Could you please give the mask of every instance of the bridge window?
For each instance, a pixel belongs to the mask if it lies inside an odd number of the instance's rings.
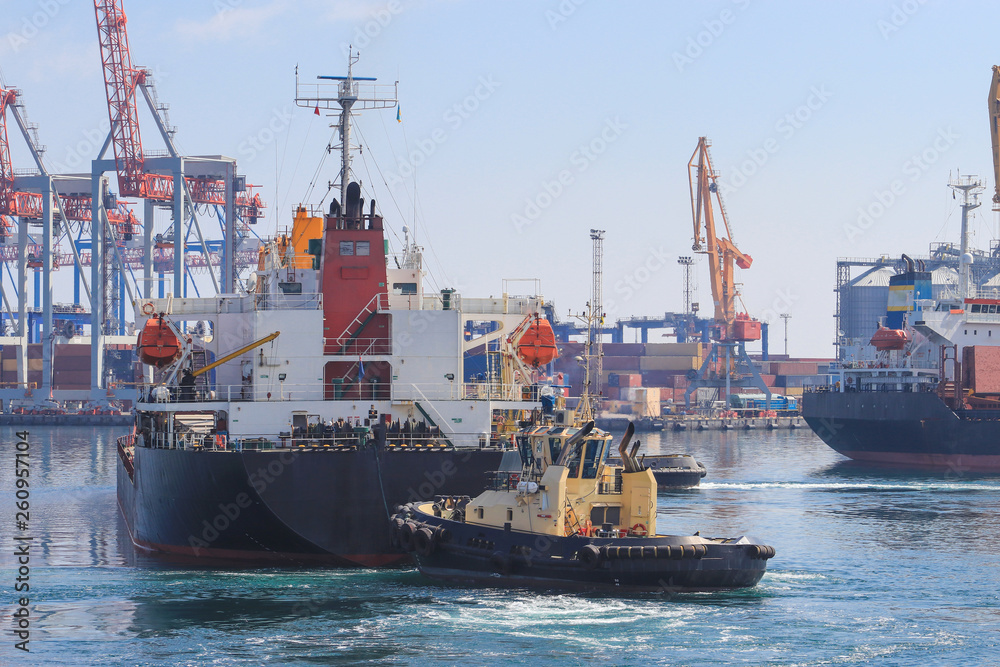
[[[583,465],[583,473],[582,477],[585,479],[595,479],[597,476],[597,472],[600,461],[600,454],[603,447],[604,441],[597,439],[589,439],[587,441]]]
[[[355,254],[354,249],[354,241],[340,241],[339,246],[339,254],[342,256],[352,256]]]
[[[980,313],[981,311],[981,305],[979,304],[972,304],[971,311],[973,313]]]
[[[366,241],[358,241],[356,244],[356,254],[359,256],[370,256],[370,242]]]

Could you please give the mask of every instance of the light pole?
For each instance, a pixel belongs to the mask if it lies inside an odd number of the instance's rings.
[[[784,352],[785,356],[788,356],[788,321],[791,316],[789,313],[783,313],[779,315],[784,321]]]

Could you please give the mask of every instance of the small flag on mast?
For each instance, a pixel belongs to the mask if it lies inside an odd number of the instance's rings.
[[[315,106],[314,114],[317,115],[321,115],[320,112],[318,105],[318,103],[316,107]]]
[[[401,123],[401,110],[399,105],[397,105],[397,118],[396,118],[398,123]]]

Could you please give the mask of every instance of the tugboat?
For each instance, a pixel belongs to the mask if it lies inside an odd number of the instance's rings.
[[[606,463],[611,435],[595,429],[592,420],[581,428],[556,425],[537,426],[518,441],[518,452],[507,454],[501,469],[491,475],[486,490],[476,497],[437,496],[433,502],[417,502],[399,507],[391,522],[391,538],[401,549],[414,555],[421,573],[433,579],[480,584],[629,592],[686,592],[730,590],[751,587],[759,582],[775,549],[745,536],[729,538],[656,534],[656,481],[651,470],[635,459],[638,443],[628,450],[635,425],[629,426],[618,448],[624,467],[618,468]]]

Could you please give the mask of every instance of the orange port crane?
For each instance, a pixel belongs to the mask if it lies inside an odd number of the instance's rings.
[[[988,99],[992,145],[992,153],[995,182],[995,193],[993,199],[994,209],[1000,209],[1000,66],[995,65],[992,69],[992,76]]]
[[[753,261],[751,256],[739,250],[733,241],[726,213],[717,182],[718,175],[712,167],[709,149],[710,143],[706,137],[700,137],[696,148],[688,164],[694,232],[693,250],[708,255],[712,292],[715,309],[715,325],[712,338],[722,341],[752,341],[761,339],[761,323],[744,313],[736,313],[737,292],[734,280],[734,263],[742,269],[749,269]],[[721,237],[717,235],[712,199],[714,194],[727,236]]]

